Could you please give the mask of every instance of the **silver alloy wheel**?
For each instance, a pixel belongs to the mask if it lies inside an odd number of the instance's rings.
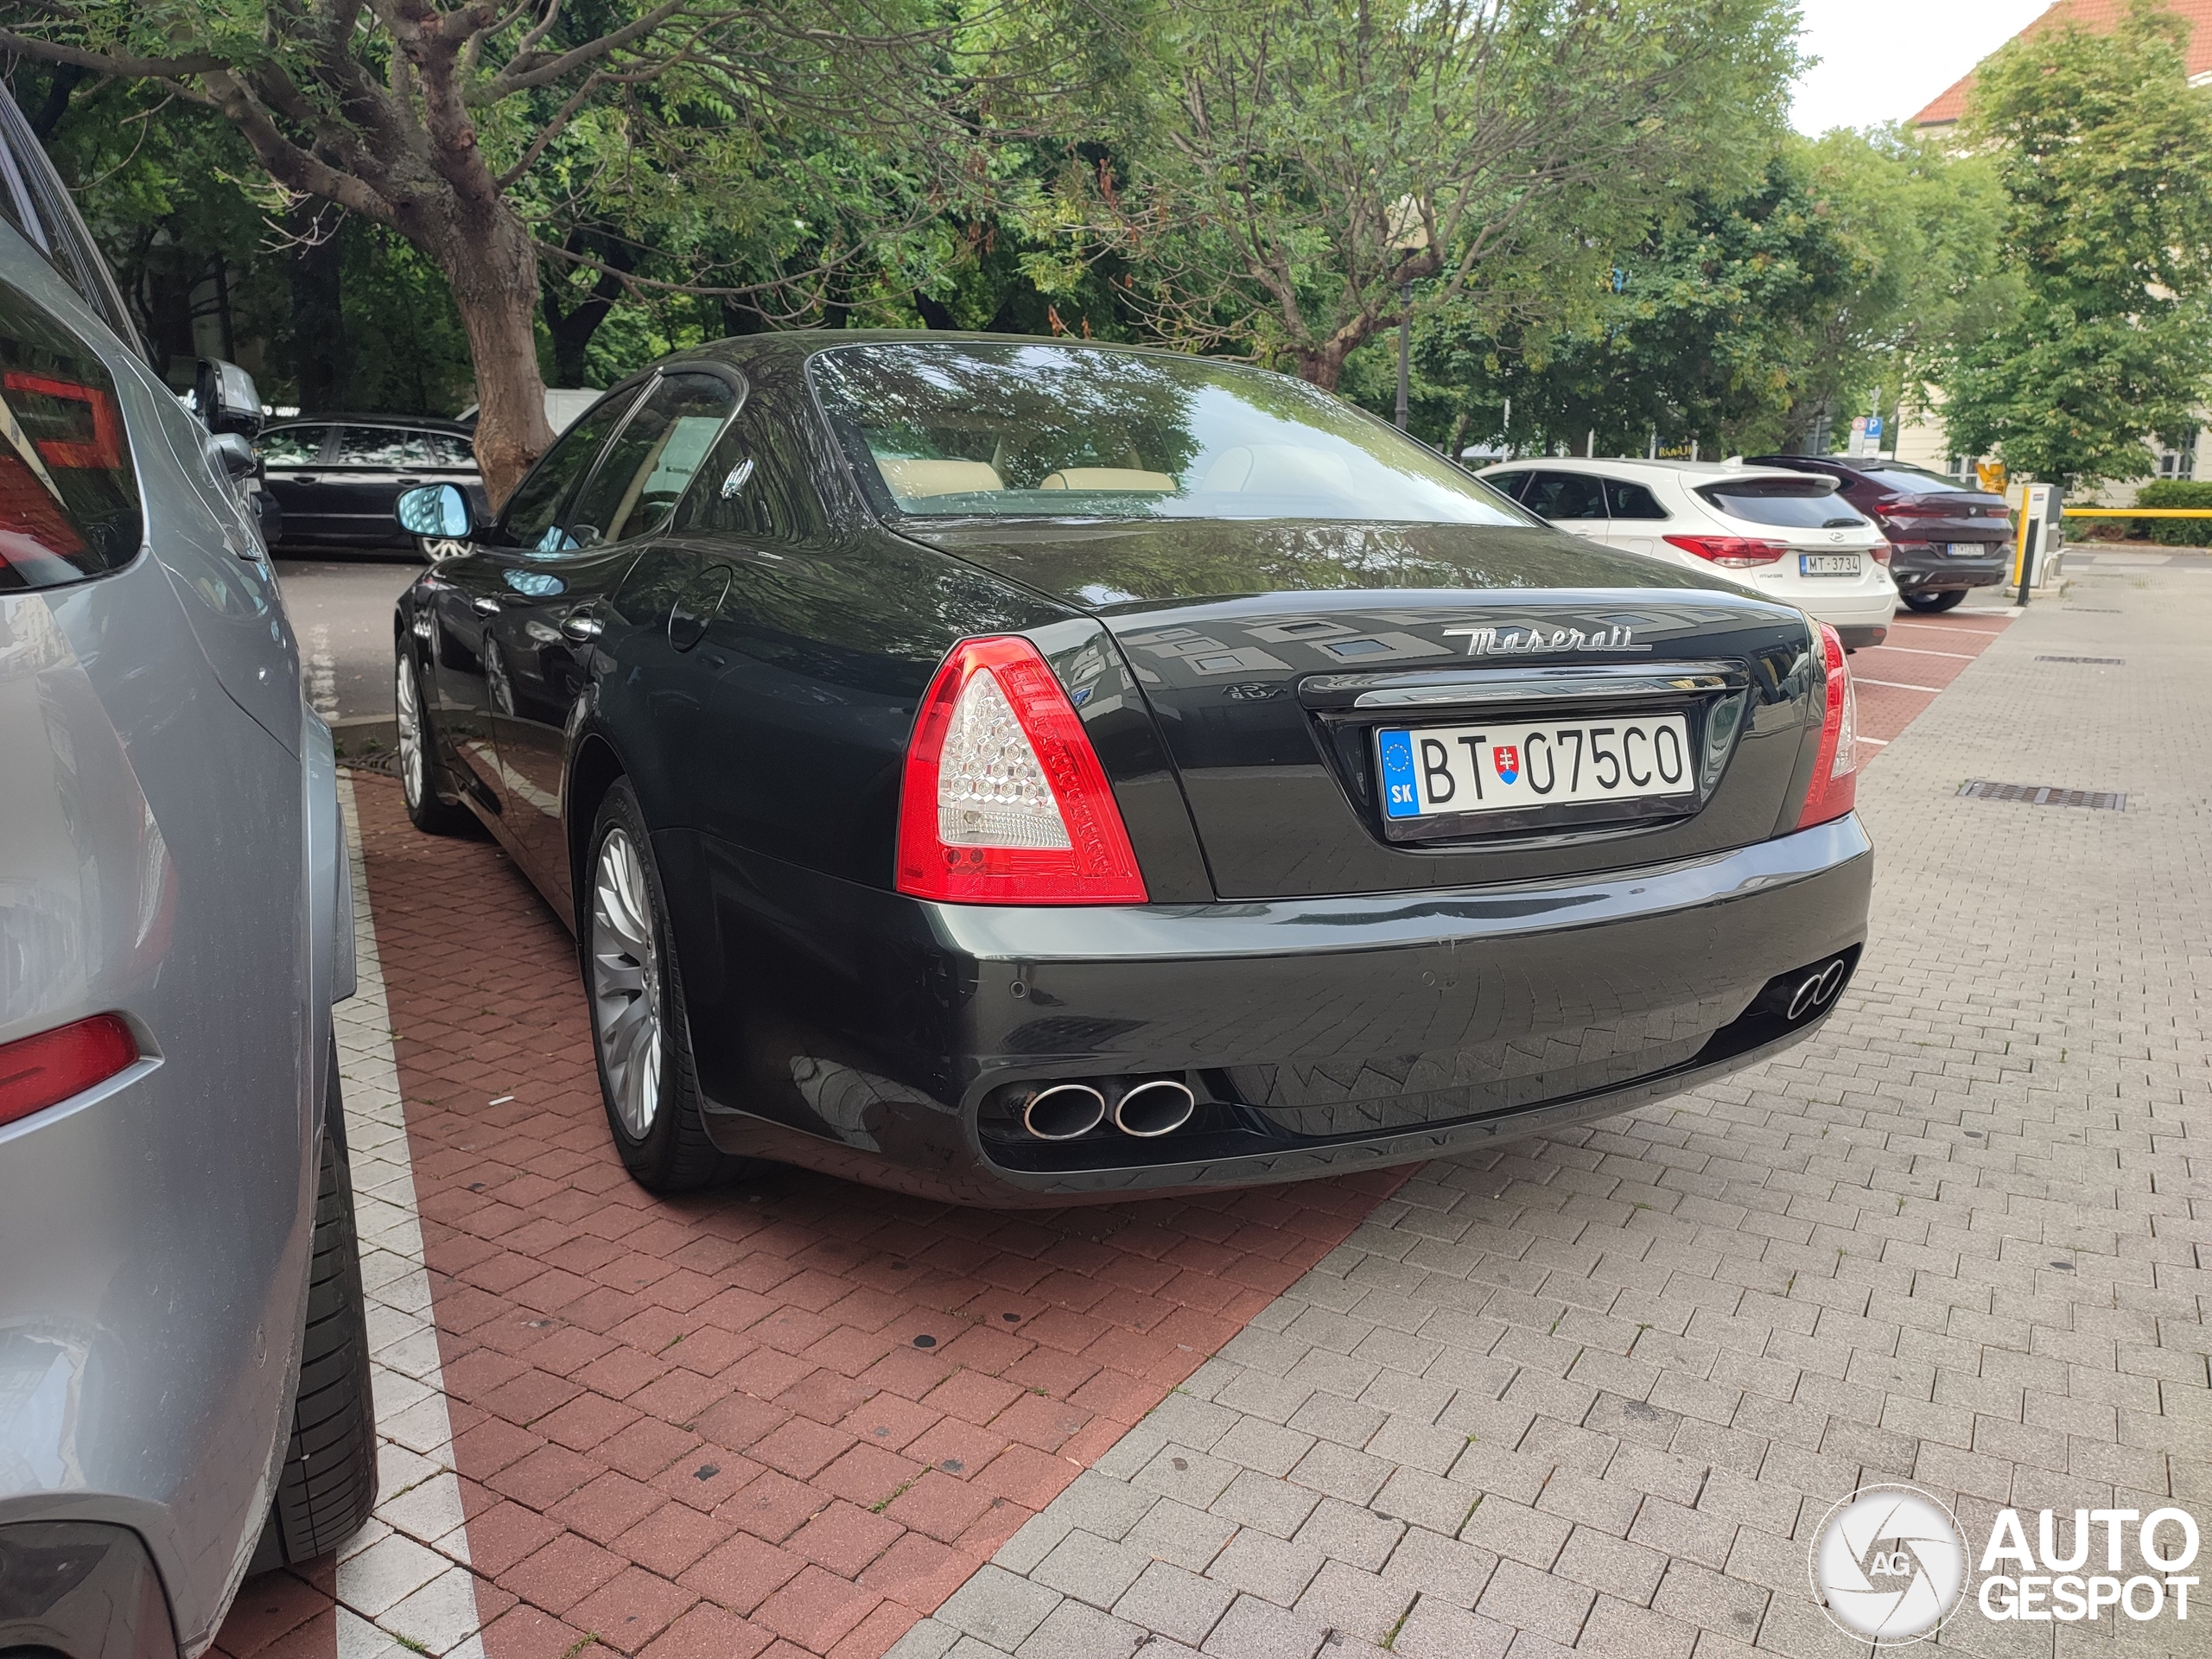
[[[419,810],[425,802],[427,792],[427,760],[422,737],[420,705],[412,663],[404,655],[397,661],[395,685],[396,719],[401,780],[407,805]]]
[[[618,1117],[632,1139],[644,1140],[657,1118],[661,1073],[660,995],[658,950],[644,867],[638,849],[624,828],[612,828],[601,842],[594,877],[590,950],[592,1011],[607,1080]]]

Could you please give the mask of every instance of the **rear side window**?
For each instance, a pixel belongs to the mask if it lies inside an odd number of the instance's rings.
[[[342,428],[334,465],[395,470],[408,464],[410,442],[415,435],[400,429],[364,428]]]
[[[1638,483],[1609,479],[1605,485],[1611,518],[1618,519],[1654,521],[1665,519],[1669,516],[1648,487]]]
[[[1842,528],[1859,526],[1867,522],[1847,502],[1835,493],[1833,480],[1803,477],[1789,479],[1752,479],[1704,486],[1697,493],[1720,512],[1742,521],[1784,528]]]
[[[556,516],[573,488],[589,469],[599,451],[633,403],[642,387],[634,386],[606,398],[562,435],[510,498],[500,522],[506,544],[551,555],[572,550],[576,544],[556,523]]]
[[[414,446],[410,452],[410,464],[440,469],[475,471],[477,464],[470,439],[457,435],[435,432],[424,432],[415,435]]]
[[[1588,475],[1562,472],[1538,471],[1521,499],[1522,505],[1548,521],[1603,520],[1607,517],[1599,480]]]
[[[663,376],[633,417],[622,428],[567,517],[570,536],[581,547],[618,543],[655,532],[664,524],[700,468],[739,399],[734,387],[716,376],[672,372]]]
[[[1530,475],[1523,471],[1481,474],[1481,480],[1517,502]]]
[[[265,430],[256,442],[257,451],[266,465],[281,467],[310,466],[320,461],[329,428],[321,426],[281,427]]]
[[[44,588],[73,582],[119,569],[133,560],[143,540],[143,519],[136,477],[113,380],[93,352],[48,313],[11,288],[0,284],[0,590]]]

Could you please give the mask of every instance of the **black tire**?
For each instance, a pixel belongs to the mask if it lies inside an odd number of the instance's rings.
[[[377,1449],[365,1313],[334,1043],[331,1052],[305,1331],[290,1436],[257,1566],[301,1565],[330,1554],[367,1522],[377,1497]]]
[[[757,1160],[722,1153],[708,1136],[691,1046],[680,968],[673,950],[665,898],[641,810],[626,779],[615,780],[596,814],[583,876],[579,931],[598,1079],[611,1133],[626,1170],[646,1191],[663,1195],[693,1191],[727,1181],[757,1167]],[[625,899],[610,906],[601,883],[618,839],[635,858]],[[649,1015],[654,1020],[649,1052],[639,1028]],[[650,1091],[650,1107],[645,1106],[639,1089]]]
[[[1914,612],[1924,613],[1947,611],[1959,606],[1966,595],[1966,589],[1956,589],[1929,593],[1909,593],[1902,595],[1906,607]]]
[[[409,818],[417,830],[430,835],[452,836],[470,833],[475,826],[472,812],[451,792],[433,719],[413,655],[403,641],[396,652],[394,677],[395,710],[398,740],[397,772]]]

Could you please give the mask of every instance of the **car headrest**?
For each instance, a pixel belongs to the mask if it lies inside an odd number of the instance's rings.
[[[995,467],[988,462],[958,460],[878,457],[876,464],[887,486],[899,499],[913,499],[958,493],[999,492],[1006,486]]]
[[[1039,487],[1048,490],[1083,490],[1173,493],[1179,486],[1173,475],[1141,468],[1102,467],[1069,467],[1052,473],[1042,480]]]

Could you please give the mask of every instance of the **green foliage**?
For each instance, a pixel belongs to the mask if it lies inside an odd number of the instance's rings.
[[[2212,482],[2188,480],[2160,480],[2139,487],[2136,505],[2148,508],[2212,510]],[[2152,542],[2167,546],[2201,547],[2212,541],[2212,518],[2203,519],[2153,519],[2141,521]]]
[[[1578,451],[1594,440],[1600,453],[1643,453],[1655,435],[1662,448],[1751,453],[1796,442],[1912,383],[1965,313],[2000,303],[2002,285],[1993,281],[1995,197],[1984,168],[1948,161],[1902,134],[1835,132],[1815,143],[1783,136],[1748,189],[1694,189],[1610,267],[1585,278],[1554,317],[1500,327],[1478,306],[1449,307],[1418,338],[1415,363],[1425,391],[1414,429],[1446,445],[1458,435],[1538,450],[1563,441]],[[1383,409],[1372,359],[1352,382],[1363,403]]]
[[[1131,301],[1154,332],[1195,349],[1241,351],[1332,386],[1351,352],[1397,321],[1404,284],[1421,317],[1464,301],[1490,317],[1545,312],[1611,248],[1633,241],[1694,176],[1728,187],[1778,123],[1783,89],[1796,66],[1793,10],[1781,0],[1259,0],[1254,4],[1192,7],[1161,29],[1153,99],[1135,147],[1089,181],[1090,209],[1070,220],[1111,240],[1134,266]]]
[[[1961,349],[1946,377],[1946,416],[1955,450],[1999,453],[2012,470],[2075,487],[2143,475],[2151,468],[2151,439],[2186,428],[2212,377],[2212,186],[2202,162],[2212,149],[2212,104],[2186,82],[2183,23],[2148,0],[2136,0],[2114,32],[2101,35],[2069,25],[2012,41],[1981,69],[1967,126],[1969,138],[1990,150],[2007,203],[2001,234],[2005,258],[2024,290],[2012,318]]]

